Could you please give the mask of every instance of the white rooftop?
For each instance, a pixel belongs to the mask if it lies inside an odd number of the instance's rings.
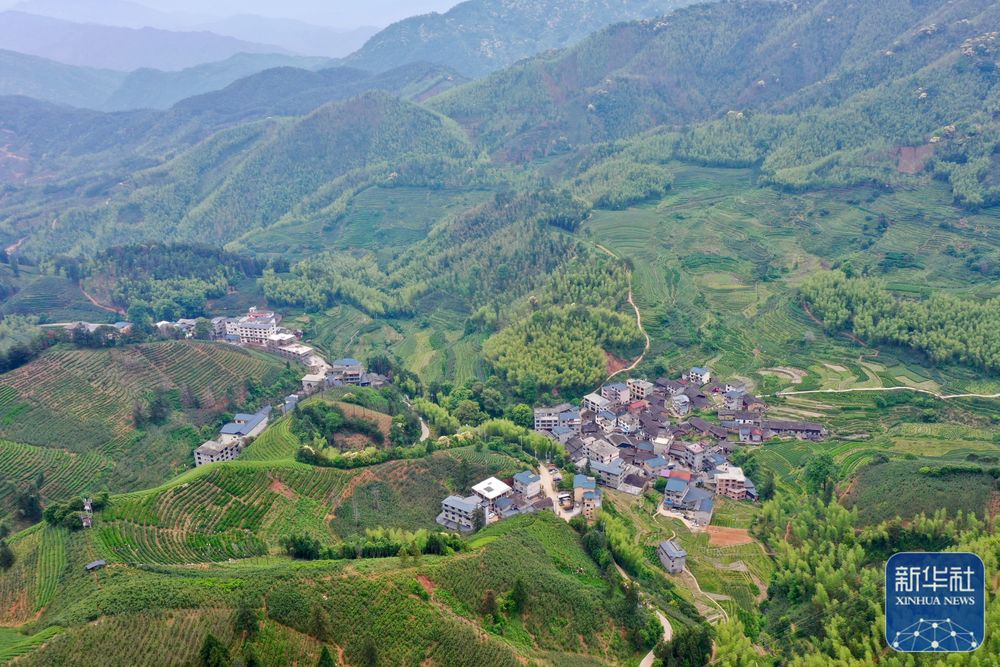
[[[740,467],[730,466],[723,466],[716,475],[716,480],[730,480],[738,482],[745,482],[745,476],[743,471]]]
[[[313,351],[311,347],[297,343],[283,346],[282,345],[279,349],[295,355],[303,355],[311,353]]]
[[[492,500],[512,491],[511,487],[494,477],[490,477],[472,487],[473,492],[482,497],[488,500]]]
[[[198,447],[196,451],[202,454],[215,455],[219,454],[226,446],[214,440],[209,440]]]

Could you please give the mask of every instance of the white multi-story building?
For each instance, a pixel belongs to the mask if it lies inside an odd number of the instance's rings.
[[[701,470],[703,466],[705,450],[703,446],[697,443],[674,442],[671,446],[669,451],[670,455],[676,458],[680,461],[687,467],[693,470]]]
[[[537,431],[550,431],[560,425],[560,414],[573,410],[573,406],[567,403],[564,403],[553,407],[539,407],[534,409],[534,429]],[[578,413],[576,418],[579,419]]]
[[[242,449],[242,442],[238,440],[234,440],[224,444],[214,440],[208,440],[197,448],[194,453],[196,467],[215,462],[232,460],[238,457]]]
[[[279,318],[272,312],[261,312],[255,307],[251,307],[245,317],[230,319],[225,322],[226,334],[232,336],[237,336],[241,344],[248,344],[266,346],[270,337],[276,333]]]
[[[600,392],[602,397],[616,403],[627,403],[630,399],[630,394],[628,386],[624,383],[613,383],[602,386]]]
[[[438,524],[454,530],[471,531],[474,527],[474,518],[476,510],[480,507],[480,500],[478,496],[460,497],[462,496],[450,495],[442,501],[442,510],[436,520]]]
[[[513,489],[505,483],[494,477],[490,477],[472,487],[473,494],[481,499],[483,506],[487,513],[487,522],[499,519],[499,515],[496,504],[499,499],[509,497],[513,495]]]
[[[655,386],[653,383],[641,379],[629,378],[626,383],[632,400],[644,400],[651,393]]]
[[[687,378],[690,382],[695,383],[699,386],[705,385],[711,381],[711,373],[708,368],[698,367],[692,367],[687,373]]]
[[[584,447],[583,450],[584,455],[592,464],[597,463],[609,463],[613,460],[619,458],[620,453],[617,447],[603,439],[590,436],[583,438]]]
[[[716,493],[736,500],[743,500],[747,499],[747,481],[742,469],[738,467],[726,464],[722,466],[715,476],[716,488]]]
[[[596,413],[606,409],[612,406],[612,401],[596,393],[590,393],[583,397],[581,401],[581,407],[592,412]]]
[[[527,498],[532,498],[541,494],[542,490],[541,485],[541,478],[529,470],[516,473],[513,478],[515,493],[519,494]]]

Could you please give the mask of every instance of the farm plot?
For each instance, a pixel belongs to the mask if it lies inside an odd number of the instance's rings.
[[[20,442],[83,451],[128,435],[132,430],[132,407],[156,388],[191,390],[207,408],[222,408],[230,397],[241,401],[245,379],[267,380],[280,370],[279,362],[230,346],[182,341],[171,341],[102,350],[84,350],[54,348],[26,366],[0,377],[0,384],[6,390],[0,400],[0,436]]]
[[[37,604],[39,553],[42,540],[41,526],[20,533],[9,543],[15,554],[15,564],[7,571],[0,570],[0,623],[7,625],[21,625],[36,615]]]
[[[227,609],[206,609],[161,612],[105,617],[94,623],[79,626],[57,635],[40,649],[21,659],[18,664],[25,666],[40,666],[71,664],[81,655],[100,655],[103,667],[126,667],[148,663],[150,656],[157,656],[157,665],[176,666],[195,664],[202,644],[207,633],[213,634],[227,644],[232,640],[232,612]]]
[[[6,479],[17,485],[36,481],[41,473],[44,482],[40,490],[43,498],[59,500],[102,487],[113,465],[113,461],[100,452],[90,452],[79,454],[53,448],[39,447],[0,440],[0,479]],[[0,486],[0,507],[4,506],[12,493],[10,486]]]
[[[94,306],[81,291],[78,286],[64,278],[56,276],[39,276],[0,306],[0,312],[5,315],[13,314],[39,316],[50,322],[69,322],[82,320],[100,323],[113,321],[115,317],[113,313]]]
[[[241,460],[292,460],[301,444],[299,440],[291,431],[291,417],[284,417],[268,427],[241,455]]]
[[[117,497],[98,517],[95,526],[97,547],[109,560],[148,564],[175,564],[218,561],[264,555],[277,545],[279,538],[296,530],[326,531],[323,521],[334,500],[343,490],[352,473],[295,464],[269,469],[262,466],[238,463],[220,464],[188,481],[159,490]]]

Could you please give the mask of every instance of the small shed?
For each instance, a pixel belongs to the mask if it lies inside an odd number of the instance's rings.
[[[88,572],[97,570],[106,566],[107,564],[105,560],[96,560],[89,563],[84,567]]]

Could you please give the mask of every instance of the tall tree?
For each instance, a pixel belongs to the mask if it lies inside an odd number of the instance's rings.
[[[202,667],[230,667],[230,657],[228,649],[217,637],[210,633],[205,638],[200,653],[201,663]]]
[[[327,646],[324,645],[321,652],[319,659],[317,663],[317,667],[335,667],[335,663],[331,654]]]

